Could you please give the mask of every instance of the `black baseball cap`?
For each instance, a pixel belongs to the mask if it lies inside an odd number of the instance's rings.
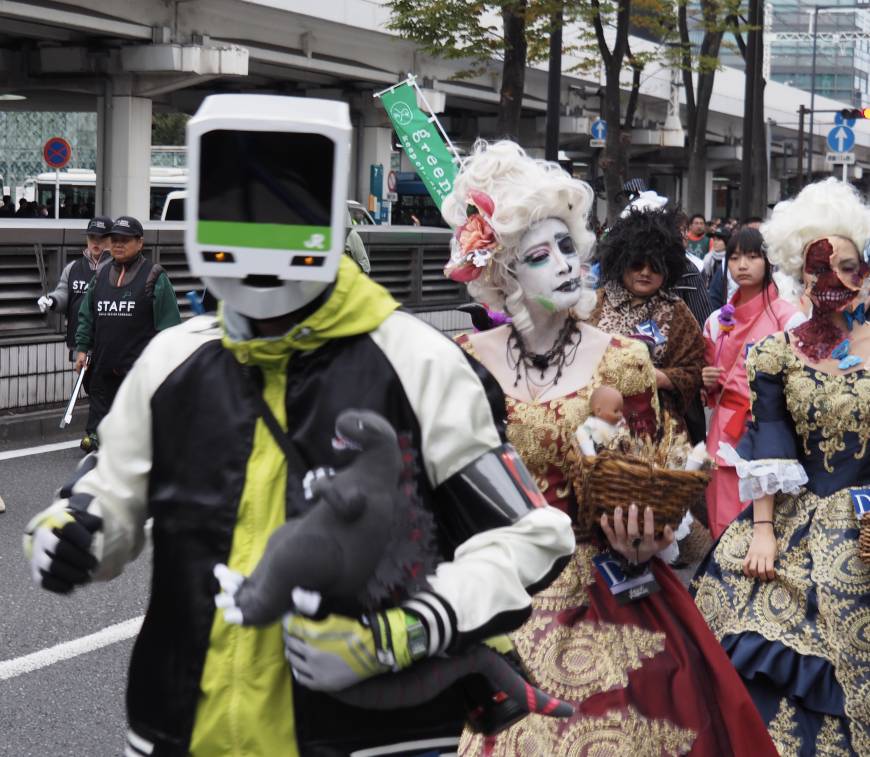
[[[141,237],[145,234],[142,225],[136,218],[129,216],[121,216],[115,219],[108,234],[135,237]]]
[[[106,236],[111,233],[113,222],[111,218],[107,216],[97,216],[89,220],[85,233],[88,235],[97,236]]]
[[[731,232],[726,228],[719,228],[709,233],[709,236],[715,238],[719,238],[727,242],[728,242],[731,236]]]

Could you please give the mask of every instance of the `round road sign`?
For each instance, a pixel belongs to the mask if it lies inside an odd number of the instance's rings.
[[[70,143],[62,137],[52,137],[45,142],[43,150],[43,157],[48,166],[53,169],[60,169],[66,166],[71,158],[72,149]]]

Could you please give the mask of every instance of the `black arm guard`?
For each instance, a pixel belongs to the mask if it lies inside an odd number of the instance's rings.
[[[548,505],[533,478],[512,446],[506,443],[479,457],[439,486],[440,504],[439,520],[445,536],[452,550],[478,532],[511,525],[535,508]]]

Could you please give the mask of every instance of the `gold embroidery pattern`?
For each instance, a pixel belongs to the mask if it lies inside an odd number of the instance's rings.
[[[834,455],[846,449],[845,435],[851,432],[859,438],[854,458],[859,460],[866,455],[870,434],[870,378],[865,370],[843,375],[829,375],[803,363],[781,337],[764,339],[753,351],[747,363],[747,373],[751,388],[759,371],[774,376],[782,374],[786,404],[802,442],[805,455],[813,454],[812,446],[816,446],[823,456],[824,467],[830,473],[834,471],[830,461]],[[751,403],[756,404],[757,394],[751,389]]]
[[[768,726],[769,733],[781,757],[797,757],[801,746],[801,741],[798,735],[795,707],[784,697],[781,702],[777,713]]]
[[[566,734],[563,743],[568,747],[563,753],[569,757],[596,757],[600,755],[612,755],[620,757],[659,757],[663,755],[685,755],[691,748],[696,736],[694,731],[680,728],[665,720],[651,720],[644,717],[630,706],[624,713],[612,712],[602,717],[584,719],[572,725]]]
[[[535,633],[535,629],[523,628],[512,637],[517,651],[538,686],[555,695],[575,701],[581,701],[593,694],[627,686],[629,673],[641,667],[644,661],[663,651],[665,646],[665,635],[635,626],[582,622],[571,625],[563,625],[554,616],[544,634]]]
[[[611,711],[602,716],[587,717],[567,723],[533,714],[494,738],[487,739],[466,729],[460,741],[459,754],[464,756],[490,754],[494,757],[604,757],[661,757],[665,755],[682,755],[689,752],[696,737],[694,730],[680,728],[666,720],[647,719],[633,708],[627,707],[625,711]],[[484,744],[492,747],[492,751],[484,751]]]
[[[709,571],[694,582],[696,603],[716,637],[754,631],[771,641],[779,642],[800,654],[817,656],[829,662],[844,692],[852,746],[859,754],[870,754],[870,606],[870,568],[857,557],[857,525],[848,488],[823,499],[806,490],[798,495],[777,495],[774,527],[778,545],[777,578],[771,582],[762,582],[742,576],[742,560],[748,549],[745,521],[738,521],[725,532],[713,555],[714,576]]]
[[[825,716],[822,727],[817,735],[816,744],[816,754],[820,757],[853,757],[853,753],[849,746],[848,736],[843,730],[843,725],[840,720],[831,716]]]
[[[492,757],[551,757],[559,753],[557,747],[557,729],[558,723],[557,719],[536,715],[529,715],[510,728],[500,733],[496,738],[483,736],[470,730],[467,726],[463,731],[458,750],[459,755],[492,755]],[[484,750],[487,743],[492,746],[492,751]]]
[[[570,561],[556,580],[549,586],[532,597],[532,606],[534,610],[555,612],[588,604],[588,595],[586,587],[595,582],[592,559],[600,550],[588,543],[578,543],[574,553]]]

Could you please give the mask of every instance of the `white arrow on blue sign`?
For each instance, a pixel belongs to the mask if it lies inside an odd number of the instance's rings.
[[[607,124],[605,120],[601,119],[596,119],[591,125],[590,130],[594,139],[605,140],[607,135]]]
[[[853,130],[843,125],[837,125],[828,133],[827,142],[831,150],[837,152],[841,153],[849,151],[855,142],[855,134]]]

